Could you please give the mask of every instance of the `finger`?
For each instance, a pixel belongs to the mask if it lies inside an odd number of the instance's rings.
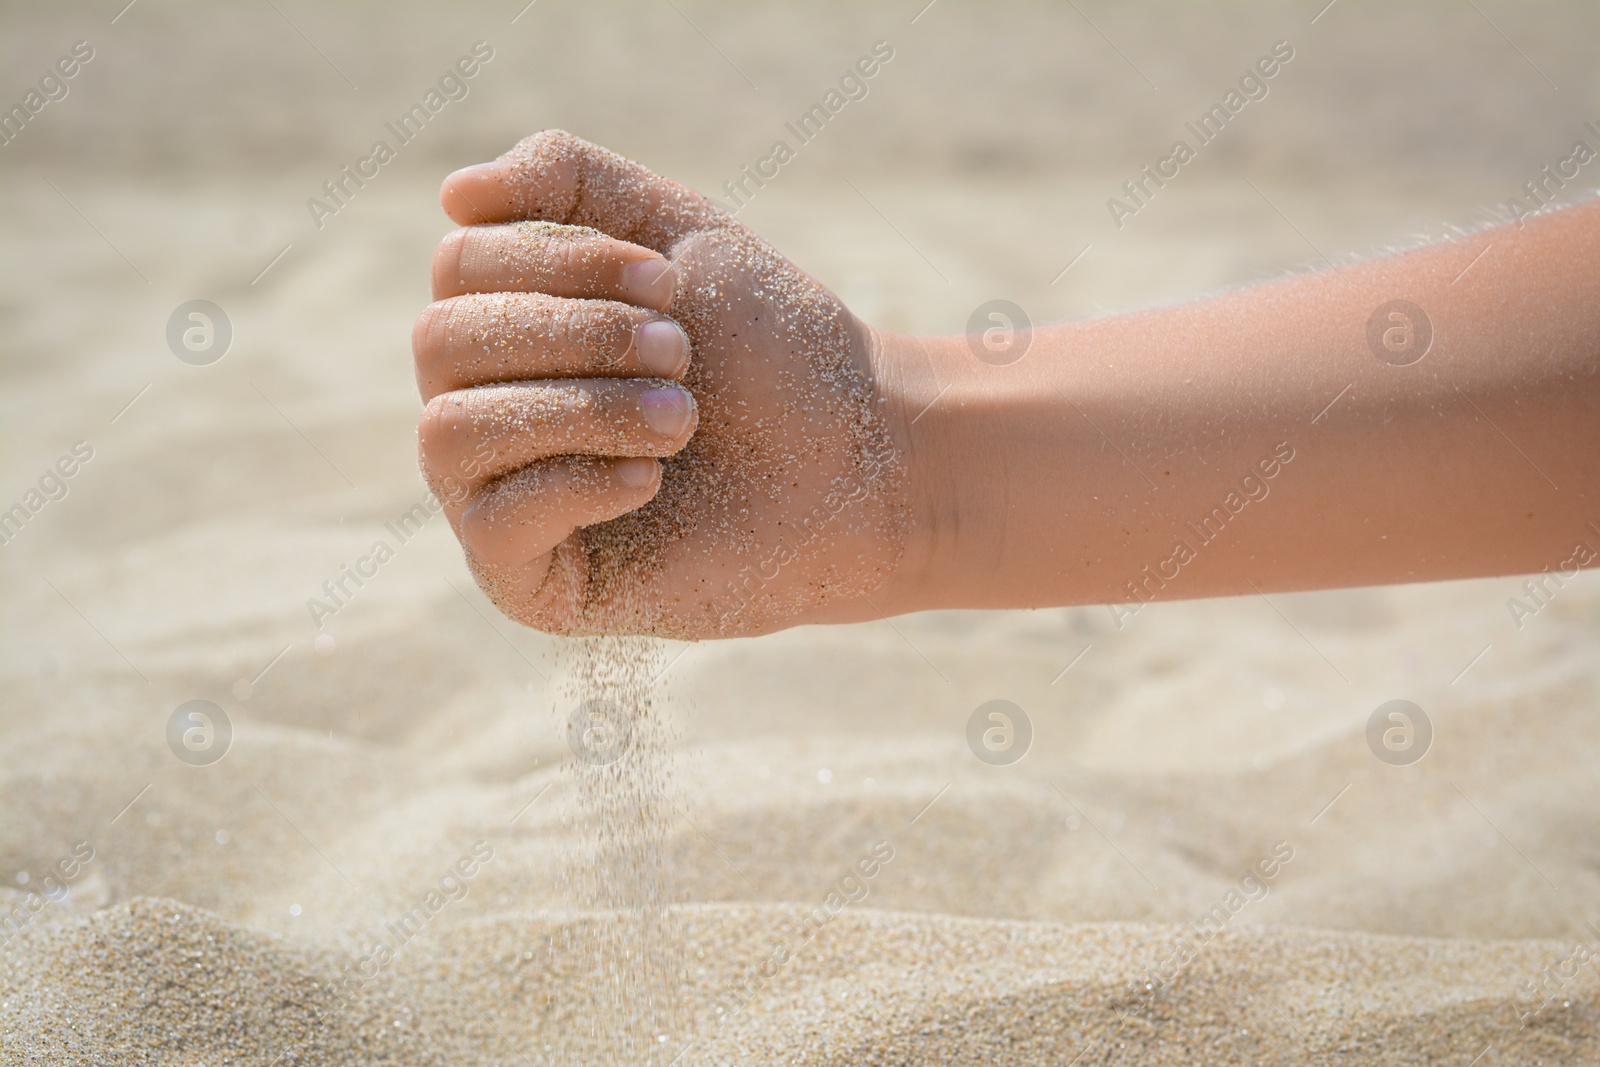
[[[544,556],[529,563],[495,565],[479,559],[468,549],[465,553],[467,564],[481,590],[508,616],[528,626],[549,632],[576,633],[580,624],[579,609],[587,583],[587,557],[577,537],[569,537]]]
[[[463,511],[460,522],[461,543],[481,562],[497,567],[533,564],[533,569],[578,528],[618,517],[646,504],[659,489],[660,465],[654,458],[601,459],[592,457],[567,457],[531,465],[495,482],[477,493]]]
[[[414,365],[424,403],[445,392],[484,384],[554,378],[605,377],[654,377],[675,380],[683,375],[689,359],[689,341],[683,330],[664,315],[618,302],[559,298],[542,294],[500,293],[456,297],[431,304],[419,317],[413,331]]]
[[[440,200],[447,214],[459,224],[537,219],[590,226],[612,235],[665,253],[680,236],[708,227],[727,224],[730,218],[720,206],[685,186],[662,177],[617,154],[559,130],[547,130],[527,138],[495,161],[458,170],[445,179]]]
[[[559,297],[611,299],[661,310],[670,302],[676,282],[668,260],[647,248],[615,239],[588,229],[535,222],[461,228],[445,236],[436,250],[432,266],[432,287],[435,300],[468,293],[507,292],[542,292]]]
[[[419,444],[425,476],[442,501],[458,500],[493,479],[540,460],[562,455],[665,457],[680,451],[693,431],[697,413],[692,396],[680,386],[648,379],[582,379],[483,386],[439,395],[426,405],[419,424]]]

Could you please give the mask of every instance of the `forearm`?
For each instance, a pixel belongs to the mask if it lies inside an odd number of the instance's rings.
[[[902,568],[884,598],[898,611],[938,607],[1016,607],[1188,597],[1517,573],[1565,566],[1579,540],[1600,547],[1600,443],[1600,201],[1469,238],[1182,304],[1037,330],[1025,358],[1005,367],[976,360],[965,338],[883,337],[878,369],[896,400],[898,438],[909,460],[916,520]],[[1433,336],[1425,357],[1402,367],[1380,358],[1368,341],[1369,318],[1393,299],[1422,308]]]

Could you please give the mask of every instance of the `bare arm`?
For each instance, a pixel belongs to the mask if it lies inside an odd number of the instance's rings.
[[[879,605],[890,612],[949,607],[1001,608],[1179,598],[1508,574],[1589,563],[1600,537],[1600,204],[1592,202],[1471,237],[1157,310],[1125,314],[1036,330],[1024,358],[1000,367],[975,358],[967,338],[878,337],[876,371],[896,403],[898,440],[910,459],[916,520],[900,572]]]

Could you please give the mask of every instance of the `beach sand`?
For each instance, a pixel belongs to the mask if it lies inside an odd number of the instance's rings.
[[[0,945],[0,1062],[24,1064],[556,1064],[608,1060],[592,945],[639,943],[638,916],[597,911],[569,890],[593,866],[566,739],[570,653],[500,617],[475,588],[443,519],[403,524],[425,495],[415,464],[408,331],[426,296],[440,176],[544,126],[563,126],[715,193],[882,39],[896,56],[740,216],[871,320],[899,330],[960,331],[979,302],[1004,295],[1039,322],[1174,299],[1431,237],[1484,220],[1596,122],[1598,14],[1582,5],[1412,5],[1265,6],[935,5],[932,9],[718,5],[565,6],[270,7],[222,11],[148,4],[4,9],[7,94],[86,39],[96,55],[0,155],[5,186],[3,491],[8,509],[81,441],[93,454],[0,550],[0,908],[21,919]],[[1106,606],[996,614],[947,613],[660,650],[659,705],[672,739],[664,929],[678,954],[658,1063],[1594,1064],[1600,1047],[1600,583],[1589,573],[1528,598],[1522,578],[1151,605],[1119,625]],[[1297,56],[1192,165],[1118,230],[1105,202],[1281,38]],[[319,229],[306,204],[479,39],[495,57]],[[180,363],[164,337],[172,309],[195,297],[217,302],[232,322],[232,347],[209,366]],[[997,697],[1024,709],[1034,740],[1018,763],[981,763],[965,740],[972,710]],[[1368,743],[1368,717],[1390,699],[1415,701],[1433,727],[1425,757],[1404,766],[1379,760]],[[213,701],[233,731],[225,757],[179,759],[168,724],[189,700]],[[317,620],[307,603],[356,566],[374,573]]]

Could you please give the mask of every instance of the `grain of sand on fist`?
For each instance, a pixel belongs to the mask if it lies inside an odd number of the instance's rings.
[[[892,573],[904,544],[909,515],[903,466],[869,371],[875,336],[837,298],[711,201],[604,149],[557,130],[527,138],[500,159],[451,174],[440,193],[446,212],[464,227],[445,237],[434,259],[434,297],[413,333],[418,379],[427,405],[418,428],[423,469],[441,499],[479,585],[504,612],[527,625],[556,633],[645,633],[684,638],[753,634],[802,623],[871,616],[863,606]]]

